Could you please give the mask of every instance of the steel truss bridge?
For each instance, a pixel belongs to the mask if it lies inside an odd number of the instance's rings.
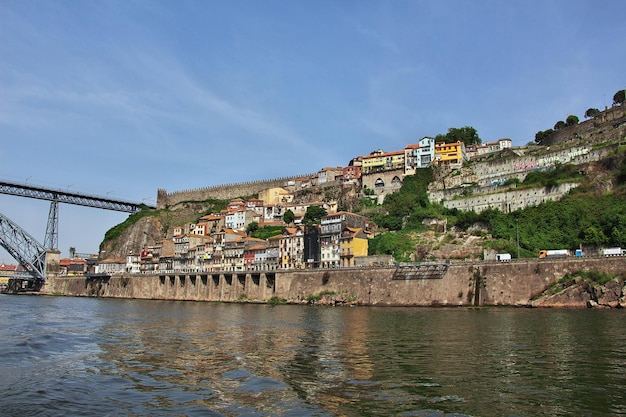
[[[24,230],[0,212],[0,245],[8,251],[14,259],[18,261],[26,273],[15,276],[20,278],[38,281],[44,281],[46,276],[46,255],[48,250],[58,250],[58,204],[63,203],[116,211],[131,213],[137,212],[145,208],[154,210],[155,206],[94,195],[44,187],[27,184],[17,183],[0,180],[0,194],[4,194],[30,198],[51,201],[44,243],[41,244]]]

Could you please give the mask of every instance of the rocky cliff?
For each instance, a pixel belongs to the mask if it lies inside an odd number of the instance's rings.
[[[534,307],[586,308],[584,307],[601,308],[626,308],[626,287],[623,276],[611,280],[604,284],[598,284],[587,278],[579,276],[566,277],[548,288],[537,298],[530,303]]]

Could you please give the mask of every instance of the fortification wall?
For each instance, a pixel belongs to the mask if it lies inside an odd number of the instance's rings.
[[[394,279],[395,268],[348,269],[344,270],[310,270],[267,273],[126,275],[107,277],[64,277],[50,276],[40,292],[47,294],[124,298],[235,302],[239,301],[256,302],[266,302],[273,297],[281,298],[293,303],[304,303],[310,295],[334,293],[333,298],[363,305],[444,306],[529,306],[533,298],[566,274],[582,270],[592,270],[610,274],[622,273],[626,268],[626,257],[613,258],[594,258],[555,260],[522,260],[509,263],[481,262],[476,263],[466,262],[453,263],[442,278],[416,279]]]
[[[225,200],[232,199],[237,197],[253,195],[265,189],[276,187],[280,187],[292,190],[297,187],[303,178],[311,178],[316,174],[307,174],[299,176],[286,177],[268,180],[261,180],[248,182],[227,184],[194,189],[185,190],[169,193],[164,189],[159,189],[157,196],[157,209],[165,208],[186,201],[204,201],[208,199],[221,199]]]
[[[583,121],[576,125],[566,127],[556,132],[544,141],[544,145],[549,146],[557,144],[562,144],[579,139],[592,142],[596,141],[597,136],[604,142],[620,140],[626,138],[626,124],[620,124],[626,116],[626,110],[625,106],[615,106],[602,111],[600,115],[591,119]]]

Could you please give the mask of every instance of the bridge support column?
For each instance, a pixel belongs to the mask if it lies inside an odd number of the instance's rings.
[[[51,249],[46,251],[46,274],[59,274],[60,270],[60,251],[57,249]]]
[[[59,202],[57,194],[51,202],[49,213],[48,221],[44,243],[44,247],[47,249],[58,249],[58,204]]]

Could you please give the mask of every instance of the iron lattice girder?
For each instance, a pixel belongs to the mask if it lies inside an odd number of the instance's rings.
[[[51,202],[48,220],[48,224],[46,229],[46,233],[44,241],[44,247],[51,249],[58,249],[58,199]]]
[[[115,211],[133,213],[140,211],[142,207],[155,208],[155,207],[139,203],[80,193],[76,193],[55,189],[51,189],[23,184],[0,181],[0,193],[5,194],[32,198],[50,201],[57,201],[63,203],[78,205]]]
[[[9,253],[15,259],[36,279],[45,280],[46,272],[46,257],[47,251],[39,242],[4,215],[0,213],[0,243]]]

